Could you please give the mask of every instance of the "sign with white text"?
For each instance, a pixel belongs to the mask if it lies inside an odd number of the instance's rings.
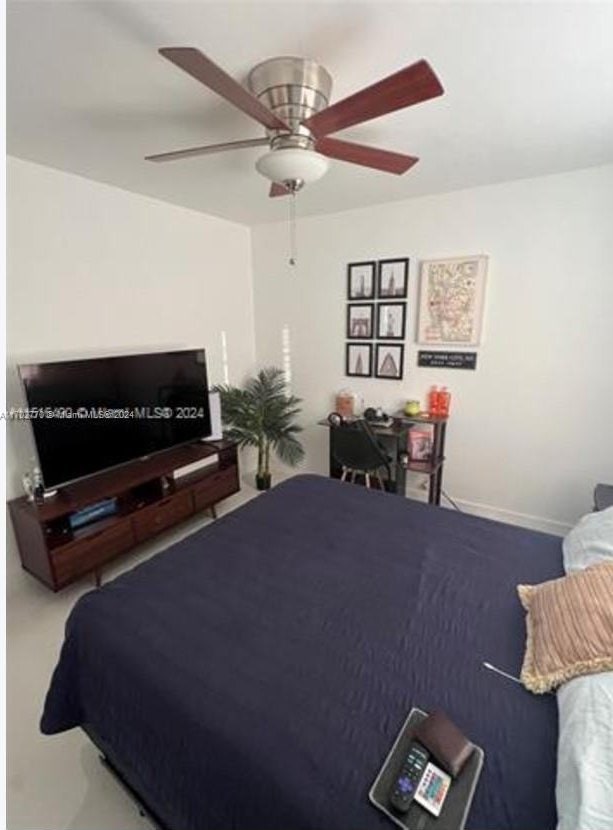
[[[423,367],[445,368],[456,369],[476,369],[477,356],[477,352],[459,352],[437,351],[420,351],[418,353],[418,366]]]

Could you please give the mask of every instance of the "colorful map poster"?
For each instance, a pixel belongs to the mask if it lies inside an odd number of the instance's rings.
[[[468,256],[449,259],[421,261],[418,343],[428,345],[449,345],[476,346],[480,344],[488,260],[486,256]]]

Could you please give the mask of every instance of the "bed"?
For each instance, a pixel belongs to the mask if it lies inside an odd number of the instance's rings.
[[[308,474],[291,479],[96,591],[81,598],[70,615],[60,658],[46,700],[40,728],[47,735],[81,726],[142,801],[167,830],[376,830],[392,826],[368,801],[368,791],[410,707],[442,708],[487,754],[467,825],[474,830],[554,830],[557,715],[555,695],[533,696],[516,683],[483,667],[484,660],[516,676],[520,671],[525,639],[524,615],[515,590],[516,583],[534,583],[563,575],[560,539]]]

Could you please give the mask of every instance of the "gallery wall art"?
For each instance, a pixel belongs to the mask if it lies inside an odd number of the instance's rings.
[[[488,258],[482,255],[446,259],[426,260],[421,262],[418,331],[417,340],[419,344],[434,346],[478,346],[481,342]]]
[[[346,341],[345,374],[352,377],[375,377],[383,379],[402,380],[404,368],[404,343],[406,332],[409,261],[408,257],[348,263],[347,269]],[[365,341],[377,340],[376,344],[360,342]],[[394,345],[386,341],[398,341]]]
[[[348,288],[348,299],[351,301],[373,299],[375,295],[376,263],[375,260],[366,262],[350,263],[347,268]]]
[[[384,343],[377,343],[375,357],[375,377],[382,379],[399,380],[403,378],[404,350],[404,345],[400,345]]]
[[[374,303],[367,304],[349,304],[347,307],[347,339],[369,339],[373,337],[374,319]]]
[[[348,343],[346,346],[346,365],[345,372],[347,376],[358,377],[370,377],[372,374],[372,344],[358,344]]]

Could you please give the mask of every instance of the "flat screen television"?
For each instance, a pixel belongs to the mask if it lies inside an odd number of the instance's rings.
[[[40,466],[45,487],[49,489],[130,461],[209,436],[211,431],[205,351],[201,349],[23,365],[18,367],[24,388]]]

